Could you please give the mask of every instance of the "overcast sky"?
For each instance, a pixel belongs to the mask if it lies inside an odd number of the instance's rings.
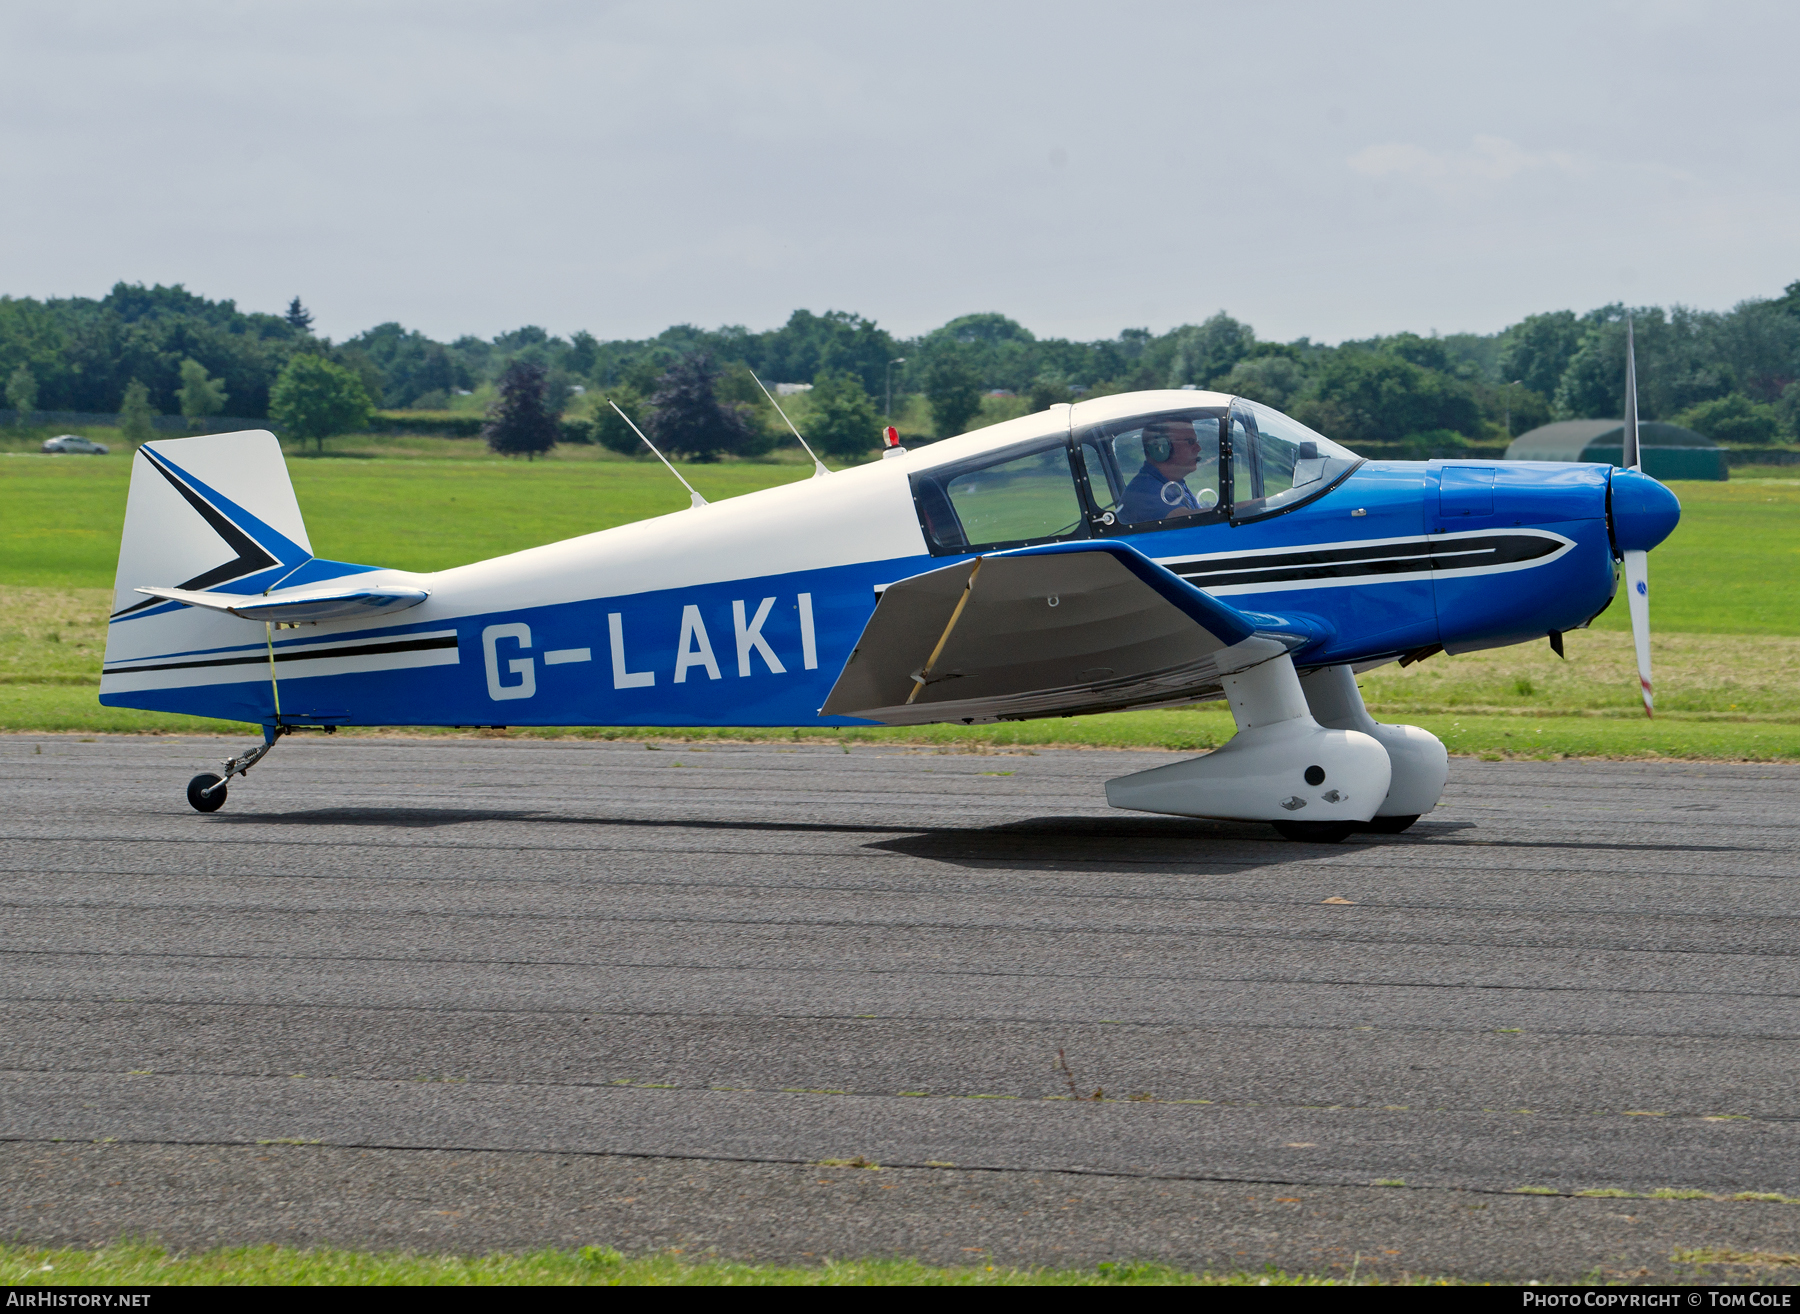
[[[248,309],[279,310],[298,292],[337,339],[389,319],[443,338],[532,324],[611,337],[650,335],[673,323],[776,325],[795,307],[854,310],[908,335],[969,311],[1002,310],[1043,336],[1108,337],[1127,325],[1163,329],[1226,309],[1268,337],[1331,340],[1401,329],[1491,332],[1529,312],[1623,301],[1724,308],[1800,278],[1800,5],[1644,0],[1465,3],[851,3],[339,2],[246,4],[14,0],[0,9],[0,294],[101,296],[115,280],[175,283]]]

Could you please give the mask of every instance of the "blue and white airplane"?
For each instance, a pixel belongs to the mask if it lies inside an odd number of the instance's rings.
[[[276,437],[264,431],[147,442],[134,460],[100,699],[102,704],[261,723],[264,743],[189,783],[188,800],[203,813],[223,805],[227,785],[293,730],[362,726],[823,726],[973,724],[1228,699],[1239,733],[1220,750],[1108,782],[1113,806],[1168,814],[1267,822],[1292,839],[1333,842],[1360,828],[1396,833],[1435,808],[1447,777],[1446,748],[1424,729],[1374,722],[1354,678],[1374,666],[1548,638],[1553,646],[1609,606],[1624,562],[1647,710],[1650,706],[1645,555],[1674,529],[1680,509],[1671,491],[1630,465],[1368,461],[1269,407],[1218,393],[1155,390],[1080,401],[837,473],[667,515],[433,574],[325,560],[313,554]]]

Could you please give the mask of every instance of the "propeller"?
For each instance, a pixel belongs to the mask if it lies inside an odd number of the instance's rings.
[[[1627,598],[1644,709],[1647,717],[1653,718],[1653,694],[1648,606],[1647,548],[1627,547],[1620,543],[1627,590]],[[1625,411],[1623,430],[1622,463],[1627,470],[1641,473],[1641,461],[1632,319],[1626,318],[1627,337]]]

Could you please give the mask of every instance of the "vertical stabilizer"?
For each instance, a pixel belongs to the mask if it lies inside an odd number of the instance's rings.
[[[133,461],[100,694],[102,704],[194,713],[244,721],[268,721],[275,713],[270,672],[239,660],[220,662],[217,655],[230,648],[235,656],[251,655],[272,636],[266,626],[218,611],[142,594],[141,586],[252,598],[285,582],[304,583],[308,569],[344,573],[342,565],[315,562],[277,438],[265,430],[149,442],[139,448]]]
[[[99,697],[103,705],[263,723],[267,734],[278,725],[333,723],[346,719],[360,686],[317,678],[457,661],[454,630],[389,648],[356,638],[342,652],[331,647],[334,637],[426,600],[430,594],[402,573],[314,557],[277,438],[264,430],[146,443],[134,458]],[[305,635],[276,633],[289,626],[305,627]]]
[[[114,619],[158,602],[134,591],[142,585],[198,590],[219,589],[235,593],[260,593],[312,558],[311,548],[277,438],[265,430],[149,442],[141,446],[134,460],[112,607]]]

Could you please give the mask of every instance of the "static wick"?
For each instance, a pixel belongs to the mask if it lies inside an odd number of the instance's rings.
[[[691,495],[691,509],[707,505],[707,500],[695,490],[629,417],[609,398],[608,403],[615,411],[633,430],[645,444],[681,483]]]
[[[788,426],[809,456],[813,459],[815,466],[813,477],[817,478],[830,474],[829,470],[813,451],[773,395],[755,372],[751,371],[753,378]]]

